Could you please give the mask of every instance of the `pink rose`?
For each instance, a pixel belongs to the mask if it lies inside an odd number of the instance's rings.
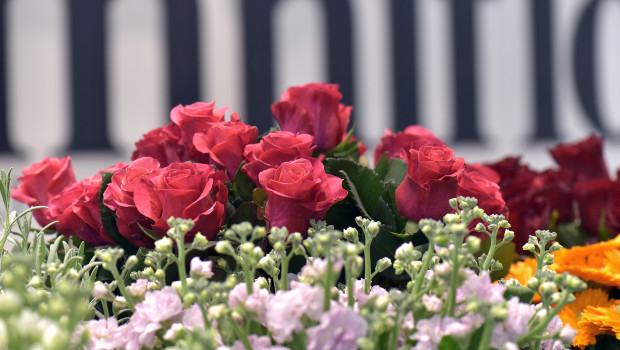
[[[452,210],[448,203],[450,199],[456,197],[458,186],[458,176],[464,171],[464,158],[455,158],[453,150],[446,146],[438,146],[424,145],[418,150],[412,148],[407,150],[403,149],[402,155],[408,166],[406,177],[396,190],[396,201],[399,212],[408,219],[416,222],[424,218],[439,219]]]
[[[486,175],[472,167],[467,166],[463,172],[458,176],[458,187],[456,196],[473,197],[478,198],[478,206],[484,210],[488,214],[501,214],[508,215],[506,204],[502,196],[499,185],[495,182],[491,181]]]
[[[134,193],[136,185],[142,180],[154,176],[154,173],[160,170],[160,164],[156,159],[148,157],[144,157],[135,160],[130,164],[114,173],[109,184],[103,195],[103,203],[116,214],[116,223],[120,234],[126,238],[135,246],[145,246],[149,247],[153,246],[153,240],[145,235],[142,231],[139,226],[148,228],[152,226],[153,221],[138,211],[134,199]]]
[[[342,94],[338,91],[339,86],[335,84],[314,83],[290,88],[281,95],[281,101],[274,103],[271,108],[274,116],[280,125],[281,130],[296,133],[305,133],[315,136],[314,144],[321,153],[331,150],[346,138],[346,130],[349,123],[352,107],[341,104]]]
[[[47,206],[50,199],[58,194],[64,189],[72,184],[76,183],[76,179],[70,161],[70,157],[68,156],[61,159],[55,158],[46,158],[42,161],[34,164],[22,170],[23,176],[17,179],[23,182],[16,188],[11,191],[11,197],[16,200],[31,206]],[[33,212],[33,216],[42,227],[54,221],[48,209],[38,209]]]
[[[181,130],[181,144],[186,148],[190,150],[194,156],[195,160],[206,163],[209,159],[202,159],[203,155],[196,151],[193,146],[193,138],[196,133],[206,133],[211,126],[216,123],[220,123],[225,121],[225,114],[229,107],[214,109],[215,101],[207,103],[201,102],[196,102],[190,105],[179,105],[173,108],[170,113],[170,117],[173,123],[179,126]],[[230,116],[232,121],[240,121],[238,114],[234,113]]]
[[[401,132],[394,133],[387,129],[386,128],[386,133],[381,139],[378,145],[376,146],[374,154],[375,164],[378,163],[383,153],[387,153],[387,160],[389,161],[391,157],[401,158],[401,149],[405,146],[418,150],[424,145],[445,145],[445,143],[438,138],[429,130],[417,125],[411,125]]]
[[[86,178],[65,188],[63,191],[51,199],[49,204],[50,212],[54,219],[59,221],[56,225],[56,230],[60,233],[69,236],[74,235],[86,242],[96,246],[111,244],[117,243],[109,237],[103,228],[101,218],[99,206],[98,196],[102,181],[101,172],[97,174]],[[102,172],[114,172],[126,166],[127,164],[119,163],[114,166],[102,170]]]
[[[243,160],[243,152],[246,145],[256,143],[258,135],[258,130],[255,126],[250,126],[241,122],[223,122],[211,126],[206,133],[198,133],[194,135],[193,144],[197,151],[207,155],[209,159],[208,163],[217,166],[220,170],[225,170],[230,180],[233,180],[239,166]]]
[[[299,232],[305,236],[309,227],[310,219],[320,220],[333,204],[345,198],[349,194],[342,186],[342,179],[325,173],[323,164],[317,158],[301,158],[296,160],[285,162],[276,168],[267,169],[259,174],[259,182],[266,192],[267,196],[267,203],[265,209],[265,216],[270,226],[275,227],[286,227],[291,232]]]
[[[260,187],[259,177],[259,173],[270,168],[275,168],[284,162],[290,161],[304,157],[310,157],[316,146],[312,146],[314,139],[313,135],[305,134],[295,134],[284,131],[277,131],[268,134],[261,139],[260,143],[247,145],[244,150],[244,156],[246,164],[243,166],[242,171],[251,178],[256,185]]]
[[[136,148],[132,154],[131,159],[134,160],[144,157],[151,157],[159,161],[160,165],[165,166],[175,162],[181,162],[191,160],[191,155],[188,148],[184,147],[181,143],[181,131],[180,127],[172,123],[170,123],[164,127],[154,129],[143,135],[143,138],[135,144]]]
[[[151,174],[143,176],[135,186],[133,196],[135,206],[139,213],[153,222],[152,226],[148,227],[157,233],[160,237],[164,236],[169,227],[167,221],[171,216],[179,218],[192,219],[195,223],[193,230],[185,237],[190,242],[196,232],[200,232],[209,239],[213,239],[226,218],[226,209],[228,190],[226,186],[227,178],[224,172],[215,170],[212,166],[204,164],[184,162],[186,163],[174,163]]]

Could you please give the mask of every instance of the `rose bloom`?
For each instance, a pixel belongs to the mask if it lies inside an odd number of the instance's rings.
[[[114,172],[127,165],[123,163],[119,163],[114,166],[106,168],[99,173],[67,187],[60,193],[50,200],[49,207],[53,218],[59,222],[56,225],[56,230],[60,233],[69,236],[74,235],[86,242],[96,246],[111,244],[117,244],[107,234],[104,229],[102,224],[98,198],[102,180],[101,172]]]
[[[251,126],[241,122],[223,122],[212,125],[205,133],[196,133],[193,138],[193,146],[199,152],[208,155],[208,163],[217,166],[218,169],[225,170],[230,180],[234,180],[235,175],[239,166],[244,158],[243,154],[245,146],[249,144],[256,143],[258,135],[258,130],[255,126]]]
[[[153,223],[151,219],[143,215],[136,207],[134,199],[134,193],[136,185],[141,181],[146,181],[149,177],[154,176],[155,172],[160,170],[160,165],[157,160],[149,157],[144,157],[135,160],[124,168],[118,171],[113,175],[109,184],[103,195],[103,203],[109,208],[115,212],[116,218],[116,223],[120,234],[126,238],[136,246],[140,246],[153,247],[153,240],[145,235],[140,228],[140,226],[149,228]]]
[[[161,166],[166,166],[175,162],[181,162],[191,160],[191,155],[188,149],[181,144],[181,131],[180,127],[172,123],[162,127],[156,128],[143,135],[143,138],[134,144],[136,148],[132,154],[131,161],[144,157],[151,157],[159,161]]]
[[[607,168],[603,155],[602,146],[602,139],[591,134],[586,140],[571,144],[560,144],[550,150],[551,155],[564,173],[569,183],[573,184],[598,179],[609,179]]]
[[[228,190],[225,184],[228,180],[224,172],[215,170],[211,165],[185,162],[184,163],[174,163],[151,174],[145,176],[136,183],[133,195],[135,206],[139,213],[153,222],[152,226],[148,227],[161,237],[165,235],[169,227],[166,221],[171,217],[191,219],[195,222],[195,226],[190,233],[186,235],[186,240],[191,241],[196,232],[200,232],[212,241],[225,219]],[[123,210],[119,206],[116,210]]]
[[[413,148],[417,150],[424,145],[445,145],[445,143],[434,135],[431,131],[421,126],[415,125],[411,125],[401,132],[394,133],[388,129],[386,129],[385,134],[375,148],[374,157],[375,164],[377,164],[384,153],[386,153],[388,162],[392,157],[401,158],[401,150],[406,144],[408,148]]]
[[[281,130],[296,133],[303,133],[315,136],[314,144],[321,153],[332,149],[345,139],[347,134],[346,130],[349,123],[352,107],[341,104],[342,95],[339,91],[339,86],[335,84],[314,83],[302,86],[292,87],[281,94],[281,101],[275,102],[271,108],[273,115],[280,125]]]
[[[296,160],[282,163],[278,168],[265,170],[259,174],[259,180],[267,195],[267,203],[265,209],[265,216],[270,226],[275,227],[286,227],[291,232],[298,232],[305,236],[309,227],[309,219],[321,220],[333,204],[345,198],[349,194],[342,186],[343,180],[333,175],[326,174],[322,163],[317,158],[301,158]]]
[[[47,206],[50,199],[58,194],[64,189],[70,185],[76,183],[76,179],[70,161],[70,157],[67,156],[61,159],[55,158],[46,158],[42,161],[25,168],[22,170],[23,176],[18,178],[21,182],[16,188],[11,191],[12,198],[29,206]],[[33,216],[42,227],[54,221],[48,209],[38,209],[33,212]]]
[[[258,144],[248,144],[244,150],[245,165],[243,166],[242,171],[251,178],[256,185],[260,187],[259,177],[259,173],[270,168],[275,168],[284,162],[290,161],[304,157],[310,157],[316,146],[312,146],[314,139],[313,135],[305,134],[295,134],[284,131],[276,131],[264,136]]]
[[[447,213],[453,211],[449,205],[449,199],[456,197],[458,185],[458,177],[464,170],[464,159],[459,157],[455,158],[453,150],[446,146],[423,145],[418,152],[415,148],[403,149],[402,155],[408,166],[406,177],[396,190],[396,201],[399,212],[408,219],[416,222],[423,218],[441,219]]]
[[[499,185],[491,180],[484,174],[467,165],[462,173],[458,176],[458,187],[456,196],[473,197],[478,198],[478,206],[484,210],[488,214],[502,214],[507,215],[507,211],[505,206],[505,202],[502,196]],[[490,172],[494,172],[489,167]]]

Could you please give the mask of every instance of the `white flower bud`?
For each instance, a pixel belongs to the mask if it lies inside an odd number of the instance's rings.
[[[173,243],[171,239],[167,237],[165,237],[155,242],[155,249],[157,252],[164,253],[168,253],[172,251],[172,245]]]

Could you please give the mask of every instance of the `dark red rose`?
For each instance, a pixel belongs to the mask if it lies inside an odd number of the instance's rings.
[[[134,199],[134,193],[136,185],[142,180],[154,176],[155,172],[160,171],[160,164],[156,159],[148,157],[144,157],[135,160],[130,164],[114,173],[109,184],[103,195],[103,203],[116,214],[116,222],[119,233],[130,241],[133,245],[151,247],[153,246],[153,240],[144,234],[139,226],[150,228],[154,221],[143,215],[136,207]]]
[[[172,216],[178,218],[191,219],[196,223],[191,232],[186,236],[186,240],[191,241],[196,232],[200,232],[210,240],[214,239],[219,229],[225,221],[228,190],[226,186],[227,178],[223,171],[216,171],[212,166],[205,164],[185,162],[186,163],[174,163],[153,173],[142,177],[135,186],[133,194],[135,206],[139,213],[153,222],[152,227],[147,227],[163,238],[169,227],[166,221]]]
[[[407,145],[407,148],[412,148],[418,150],[424,145],[445,145],[445,143],[438,138],[430,131],[421,126],[415,125],[408,126],[403,132],[394,133],[388,129],[386,129],[386,133],[381,139],[379,143],[376,147],[374,153],[375,164],[378,163],[383,153],[387,153],[387,159],[389,160],[393,157],[400,158],[403,146]]]
[[[188,148],[181,144],[181,128],[173,123],[170,123],[164,127],[154,129],[143,135],[143,138],[135,144],[135,149],[131,157],[132,161],[144,157],[151,157],[159,161],[161,166],[166,166],[175,162],[182,162],[191,160],[191,155]]]
[[[503,200],[499,185],[491,180],[481,172],[474,167],[467,166],[463,172],[458,177],[458,183],[457,196],[474,197],[478,199],[478,206],[484,210],[488,214],[503,214],[507,217],[507,212],[504,199]]]
[[[274,103],[271,108],[273,115],[280,125],[281,130],[296,133],[305,133],[315,136],[314,144],[321,153],[332,149],[345,139],[347,134],[346,130],[349,123],[352,107],[341,104],[342,95],[339,91],[339,86],[335,84],[314,83],[290,88],[281,95],[281,101]]]
[[[399,212],[408,219],[416,222],[424,218],[439,219],[452,210],[448,203],[450,199],[456,197],[458,185],[458,177],[464,169],[464,158],[455,158],[453,150],[446,146],[436,146],[426,145],[417,150],[413,148],[407,150],[403,149],[402,157],[406,162],[408,166],[406,177],[396,190],[396,201]]]
[[[317,146],[312,146],[314,139],[313,135],[305,134],[295,134],[285,131],[277,131],[268,134],[261,139],[260,143],[247,145],[244,150],[245,165],[242,167],[242,171],[251,178],[254,183],[260,187],[259,177],[259,173],[270,168],[275,168],[284,162],[290,161],[304,157],[310,157]]]
[[[620,231],[620,180],[617,179],[611,183],[611,187],[609,192],[608,197],[607,205],[605,209],[606,216],[605,217],[605,224],[607,228],[611,231],[612,237],[617,236]]]
[[[34,164],[22,170],[23,176],[18,178],[21,182],[16,189],[11,190],[11,197],[16,200],[31,206],[47,206],[50,199],[72,184],[76,183],[76,179],[70,161],[70,157],[68,156],[61,159],[55,158],[46,158],[42,161]],[[33,212],[33,216],[41,226],[45,226],[54,221],[48,209],[38,209]]]
[[[552,156],[565,174],[567,179],[570,184],[598,179],[609,179],[607,168],[603,155],[602,146],[602,139],[593,135],[584,140],[573,144],[561,144],[550,150]]]
[[[598,236],[601,220],[605,215],[609,202],[612,198],[612,194],[614,189],[614,181],[607,179],[597,179],[592,181],[577,183],[572,191],[574,199],[577,204],[581,228],[591,236],[596,237]]]
[[[110,244],[117,244],[107,234],[103,228],[101,218],[99,206],[98,196],[102,181],[101,171],[100,173],[86,178],[65,188],[63,191],[51,199],[49,204],[50,212],[54,219],[58,221],[56,225],[56,230],[60,233],[69,236],[76,236],[86,242],[96,246],[100,246]],[[119,163],[114,166],[101,170],[107,172],[114,172],[127,165],[123,163]]]
[[[241,122],[225,122],[212,125],[206,133],[198,133],[194,135],[193,144],[196,150],[209,156],[209,164],[217,166],[220,170],[225,170],[230,180],[233,180],[239,166],[244,158],[243,154],[246,145],[256,143],[258,136],[258,130],[255,126],[250,126]]]
[[[215,105],[214,101],[208,103],[200,102],[196,102],[190,105],[178,105],[171,110],[170,117],[173,123],[179,126],[181,130],[181,144],[191,152],[194,160],[199,162],[208,163],[208,158],[204,158],[204,154],[196,151],[193,145],[193,139],[195,134],[200,133],[206,133],[211,126],[217,123],[225,122],[225,114],[229,107],[214,109]],[[231,116],[231,121],[240,121],[239,117],[235,112]]]
[[[267,195],[267,203],[265,209],[265,216],[269,225],[273,227],[286,227],[291,232],[298,232],[305,236],[309,227],[310,219],[320,220],[333,204],[345,198],[349,194],[342,186],[342,179],[332,175],[326,174],[322,163],[317,158],[302,158],[282,163],[279,167],[265,170],[259,174],[259,180]]]

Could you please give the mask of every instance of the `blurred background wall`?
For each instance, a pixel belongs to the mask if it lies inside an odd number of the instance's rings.
[[[270,106],[288,86],[320,81],[339,83],[346,103],[354,106],[353,116],[357,133],[372,150],[386,129],[399,130],[412,123],[430,128],[469,161],[493,161],[510,154],[523,154],[525,161],[539,168],[552,164],[545,150],[556,142],[575,141],[592,132],[606,136],[606,157],[614,170],[620,163],[620,2],[609,0],[0,0],[0,167],[20,169],[46,157],[70,154],[79,179],[119,161],[128,162],[134,144],[144,132],[167,123],[172,105],[215,100],[217,106],[231,106],[243,119],[265,131],[272,124]]]

